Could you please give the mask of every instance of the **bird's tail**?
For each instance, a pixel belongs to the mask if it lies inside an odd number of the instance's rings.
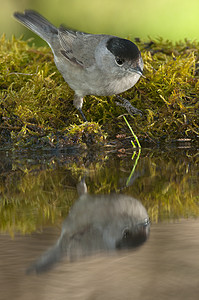
[[[40,273],[46,272],[47,271],[51,269],[55,264],[61,260],[63,256],[63,252],[62,252],[60,247],[58,243],[52,247],[47,251],[35,262],[30,266],[28,268],[26,271],[26,274],[29,274],[33,272]]]
[[[43,39],[51,46],[52,43],[56,35],[57,36],[58,35],[58,31],[56,27],[51,24],[51,23],[38,13],[32,10],[25,10],[25,12],[23,13],[16,12],[14,13],[14,17],[28,28],[38,35]]]

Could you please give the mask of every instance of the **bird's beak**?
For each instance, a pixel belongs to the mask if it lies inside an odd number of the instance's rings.
[[[151,223],[150,219],[149,218],[145,218],[143,221],[143,222],[136,224],[138,225],[142,225],[140,226],[146,227],[150,225]]]
[[[136,73],[141,76],[143,75],[143,71],[139,66],[137,67],[130,68],[130,70],[132,73]]]

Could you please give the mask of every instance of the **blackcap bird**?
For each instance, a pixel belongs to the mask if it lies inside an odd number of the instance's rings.
[[[128,40],[114,36],[101,34],[90,34],[78,31],[71,30],[61,26],[58,29],[42,16],[38,13],[32,10],[25,10],[24,13],[15,12],[14,17],[47,42],[51,48],[54,55],[55,64],[69,86],[73,89],[75,93],[73,102],[75,107],[79,110],[84,120],[86,119],[82,111],[83,100],[84,96],[89,95],[107,96],[122,93],[136,84],[142,74],[143,68],[143,62],[140,51],[134,43]],[[135,114],[139,111],[132,107]]]
[[[57,263],[61,261],[64,257],[70,261],[74,261],[86,256],[88,256],[103,252],[111,252],[126,249],[136,249],[148,240],[150,229],[150,224],[149,217],[145,208],[140,201],[132,197],[120,194],[100,195],[89,195],[86,191],[80,194],[82,194],[72,207],[66,219],[64,220],[61,234],[55,245],[48,250],[35,262],[28,268],[27,272],[28,274],[34,272],[40,273],[49,270]]]

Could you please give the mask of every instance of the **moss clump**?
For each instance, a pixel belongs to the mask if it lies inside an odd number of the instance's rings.
[[[106,135],[99,124],[94,122],[85,122],[87,123],[78,125],[74,124],[67,127],[62,130],[58,130],[55,134],[51,129],[44,129],[40,126],[38,127],[32,126],[28,126],[24,125],[21,130],[16,132],[12,131],[11,134],[11,138],[14,143],[15,147],[19,149],[22,148],[29,148],[33,147],[44,148],[62,148],[66,146],[70,147],[71,146],[77,146],[83,148],[86,146],[89,148],[94,147],[99,147],[104,145],[106,139]]]
[[[141,99],[147,107],[147,124],[143,128],[144,131],[153,138],[158,138],[158,136],[167,140],[183,138],[189,138],[194,139],[199,136],[199,104],[198,100],[199,90],[199,74],[198,70],[199,50],[199,43],[186,41],[175,45],[168,41],[162,41],[161,39],[158,41],[153,41],[144,48],[148,50],[143,53],[145,64],[146,76],[146,80],[142,80],[139,87],[141,90]]]
[[[80,144],[85,143],[88,147],[93,146],[103,145],[106,138],[106,137],[105,133],[101,130],[101,128],[98,123],[92,122],[87,122],[84,124],[78,125],[74,124],[70,126],[69,125],[68,131],[66,134],[67,143],[70,144]]]
[[[0,145],[8,144],[19,147],[35,146],[42,147],[54,147],[59,145],[64,146],[83,142],[89,145],[93,143],[98,144],[104,143],[107,134],[108,140],[114,139],[117,134],[125,135],[128,130],[124,121],[120,116],[126,113],[125,109],[116,105],[114,97],[103,97],[89,96],[85,97],[83,109],[90,125],[83,123],[72,103],[73,99],[73,92],[68,86],[56,68],[51,50],[47,47],[37,48],[20,39],[7,40],[3,35],[0,41],[0,131],[1,134]],[[136,41],[141,50],[145,65],[144,76],[133,88],[121,95],[130,101],[132,105],[143,111],[143,116],[129,116],[128,120],[134,131],[141,141],[169,141],[188,138],[196,141],[199,135],[199,104],[198,100],[199,90],[199,43],[187,41],[175,43],[159,39],[146,42]],[[77,127],[81,123],[81,127]]]

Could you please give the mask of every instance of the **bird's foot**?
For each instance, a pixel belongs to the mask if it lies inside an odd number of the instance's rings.
[[[130,102],[126,99],[120,96],[116,95],[116,97],[119,101],[123,102],[121,103],[116,101],[116,105],[118,105],[125,108],[128,112],[128,113],[132,115],[137,114],[141,115],[143,114],[142,111],[132,106]]]

